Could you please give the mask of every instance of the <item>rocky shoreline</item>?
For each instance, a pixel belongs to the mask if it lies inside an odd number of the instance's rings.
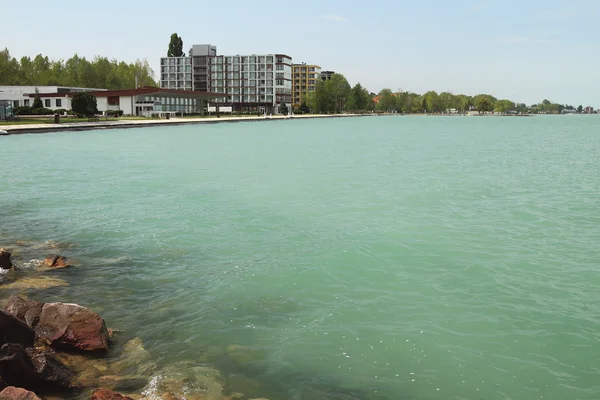
[[[136,337],[120,344],[119,332],[108,328],[105,321],[98,313],[77,304],[57,302],[44,303],[30,299],[21,293],[11,295],[8,299],[2,297],[3,307],[0,311],[0,400],[72,399],[113,400],[119,399],[170,400],[178,399],[195,400],[267,400],[254,398],[229,390],[227,381],[219,371],[210,366],[191,362],[182,362],[160,369],[144,347],[141,339]],[[66,257],[56,254],[49,255],[35,267],[35,275],[22,270],[13,262],[11,250],[0,248],[0,269],[3,279],[0,283],[0,289],[10,289],[14,291],[39,290],[67,285],[66,281],[45,274],[55,270],[71,268],[72,264]],[[252,359],[255,349],[234,345],[224,352],[231,353],[233,358],[247,355]],[[109,352],[114,352],[112,357],[107,356]]]

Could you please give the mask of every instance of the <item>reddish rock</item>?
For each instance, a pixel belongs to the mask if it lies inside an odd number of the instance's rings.
[[[33,330],[23,322],[11,315],[1,310],[0,311],[0,346],[1,346],[7,343],[16,343],[26,347],[32,346],[35,339],[35,334]]]
[[[24,389],[11,386],[6,388],[0,392],[0,400],[40,400],[40,398],[34,393],[30,391]]]
[[[48,390],[67,389],[72,388],[73,375],[69,369],[57,359],[53,352],[47,350],[31,348],[25,349],[20,344],[4,344],[0,350],[0,367],[3,381],[8,385],[20,387],[31,390]]]
[[[47,303],[43,305],[39,320],[34,329],[38,337],[46,341],[54,347],[71,350],[92,351],[103,351],[108,350],[108,332],[104,320],[96,313],[86,308],[76,304],[56,303]]]
[[[48,268],[59,269],[66,268],[70,266],[68,262],[67,258],[59,255],[49,255],[49,256],[45,258],[42,264],[43,266]]]
[[[25,323],[29,328],[33,329],[37,338],[54,347],[69,350],[89,351],[108,350],[109,335],[103,319],[97,313],[76,304],[58,303],[41,303],[24,299],[18,296],[12,296],[9,300],[6,313]],[[2,320],[0,314],[0,327]]]
[[[125,396],[110,390],[102,389],[97,389],[93,394],[91,398],[91,400],[133,400],[131,397]]]
[[[0,269],[6,269],[4,270],[10,269],[14,266],[13,265],[11,261],[11,253],[8,251],[4,249],[0,248]]]

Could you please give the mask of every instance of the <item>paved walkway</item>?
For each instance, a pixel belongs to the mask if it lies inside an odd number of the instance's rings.
[[[285,116],[259,117],[250,116],[246,117],[196,118],[182,118],[162,119],[158,120],[154,119],[132,120],[102,120],[98,122],[90,122],[51,124],[24,124],[6,125],[0,126],[0,130],[4,130],[11,134],[38,133],[58,132],[67,131],[80,131],[100,129],[109,129],[128,128],[158,125],[208,124],[214,123],[239,122],[251,122],[296,119],[334,118],[364,116],[366,115],[346,114],[337,114],[333,115],[297,115],[290,118]]]

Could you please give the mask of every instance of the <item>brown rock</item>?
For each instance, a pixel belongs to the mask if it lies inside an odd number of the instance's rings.
[[[1,310],[0,311],[0,346],[1,346],[7,343],[15,343],[27,347],[32,346],[35,339],[35,334],[33,330],[24,323],[13,316]]]
[[[4,270],[10,269],[14,266],[13,265],[11,261],[11,253],[8,251],[2,248],[0,248],[0,269],[6,269]]]
[[[6,388],[0,392],[0,400],[41,400],[35,393],[28,391],[24,389],[11,386]]]
[[[93,394],[91,398],[91,400],[133,400],[131,397],[125,396],[110,390],[104,389],[97,389]]]
[[[11,296],[6,310],[9,315],[25,323],[34,330],[37,338],[56,348],[63,348],[67,350],[77,350],[86,351],[107,350],[109,335],[103,319],[97,313],[76,304],[58,303],[41,303],[25,299],[19,296]],[[0,324],[2,319],[0,314]]]
[[[49,268],[58,269],[66,268],[70,266],[68,262],[67,258],[59,255],[48,255],[50,256],[46,257],[42,263],[42,266]]]
[[[6,384],[25,388],[31,390],[46,390],[67,389],[73,387],[72,382],[73,376],[69,369],[57,359],[53,352],[48,350],[31,348],[25,349],[20,344],[4,344],[0,350],[0,368],[2,372],[2,378]]]
[[[39,321],[34,329],[38,337],[44,340],[54,347],[71,350],[92,351],[104,351],[108,349],[108,332],[104,320],[96,313],[86,308],[76,304],[58,303],[47,303],[42,306],[42,311],[39,317]]]
[[[27,324],[32,330],[37,325],[42,309],[43,303],[38,302],[26,299],[21,296],[14,295],[9,298],[6,308],[6,312],[14,317]]]

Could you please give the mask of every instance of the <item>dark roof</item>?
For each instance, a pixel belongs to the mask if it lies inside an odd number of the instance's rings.
[[[97,97],[128,96],[137,96],[141,95],[148,96],[167,97],[171,96],[175,97],[198,98],[219,98],[226,97],[226,94],[205,92],[198,91],[170,89],[151,87],[141,87],[143,88],[115,90],[99,91],[89,91]],[[40,93],[39,98],[50,97],[73,97],[76,92],[70,92],[66,93]],[[35,97],[36,93],[32,94],[29,94],[29,97]]]

